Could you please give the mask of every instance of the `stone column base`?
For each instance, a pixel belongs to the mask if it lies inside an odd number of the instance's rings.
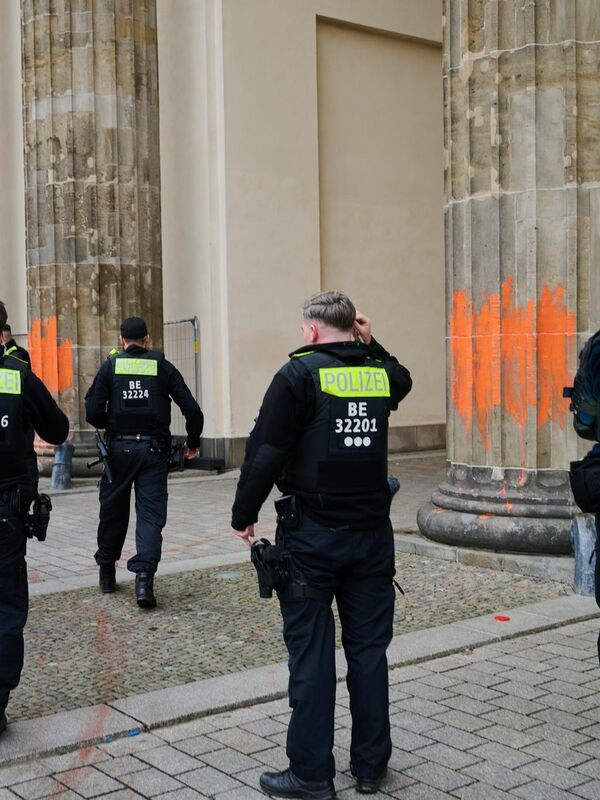
[[[524,552],[528,553],[569,554],[572,550],[570,538],[571,517],[577,511],[570,498],[568,472],[560,470],[529,470],[495,467],[479,467],[448,463],[448,479],[433,495],[431,501],[420,509],[417,518],[419,529],[426,538],[447,544],[498,551]]]

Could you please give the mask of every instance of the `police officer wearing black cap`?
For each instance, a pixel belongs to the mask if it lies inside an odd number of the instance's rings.
[[[0,358],[0,734],[7,728],[6,711],[10,692],[18,685],[23,665],[24,649],[23,632],[28,612],[28,587],[25,557],[27,539],[25,525],[25,516],[37,493],[28,474],[27,461],[28,441],[26,431],[32,427],[46,442],[58,445],[66,440],[69,430],[68,419],[58,407],[43,384],[22,360],[3,354]],[[0,303],[0,327],[6,323],[7,316],[4,304]]]
[[[277,542],[294,567],[286,570],[288,584],[278,591],[289,658],[289,698],[292,711],[286,743],[290,767],[279,773],[263,773],[260,786],[269,796],[329,800],[335,796],[334,784],[335,631],[331,603],[335,597],[342,627],[342,640],[348,664],[347,680],[352,718],[351,767],[359,793],[376,793],[391,753],[386,650],[392,636],[394,600],[394,542],[389,516],[391,493],[387,478],[387,443],[388,415],[411,390],[411,375],[372,337],[370,321],[340,292],[327,292],[310,299],[304,304],[303,333],[305,346],[293,352],[287,364],[276,374],[266,394],[248,442],[232,512],[232,530],[250,545],[259,511],[275,482],[284,495],[285,515],[281,516]]]
[[[99,566],[99,580],[102,593],[115,591],[115,566],[121,555],[129,522],[131,488],[135,486],[136,508],[136,553],[127,563],[128,569],[136,574],[135,590],[138,606],[145,608],[156,607],[153,580],[161,556],[162,530],[166,524],[167,506],[167,483],[171,437],[169,427],[171,398],[179,406],[186,420],[187,438],[186,458],[195,458],[198,452],[203,424],[203,414],[179,372],[162,354],[149,349],[150,342],[146,323],[140,317],[130,317],[122,322],[120,340],[124,351],[112,355],[103,363],[85,399],[87,421],[98,429],[105,429],[110,453],[109,460],[113,481],[109,483],[105,474],[100,482],[100,518],[98,530],[98,549],[94,557]]]

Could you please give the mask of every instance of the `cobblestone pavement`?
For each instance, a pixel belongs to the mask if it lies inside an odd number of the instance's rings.
[[[153,612],[142,611],[134,604],[132,584],[124,584],[115,595],[101,595],[97,589],[85,589],[33,598],[27,629],[25,667],[19,688],[11,695],[10,714],[13,719],[31,718],[58,711],[87,706],[134,694],[257,667],[283,660],[287,657],[281,636],[281,623],[277,601],[259,600],[254,569],[247,563],[222,568],[181,573],[156,579],[159,607]],[[570,586],[408,554],[397,554],[397,577],[407,594],[396,603],[395,634],[433,627],[570,593]]]
[[[237,471],[219,476],[204,478],[175,477],[169,484],[168,522],[164,532],[163,564],[181,563],[182,569],[190,569],[188,561],[214,555],[228,556],[242,552],[240,542],[230,532],[230,512],[238,476]],[[93,557],[96,547],[96,532],[98,517],[97,492],[92,488],[79,492],[53,495],[53,509],[48,539],[45,543],[30,542],[28,552],[30,584],[94,575],[97,570]],[[393,457],[389,470],[401,478],[402,488],[392,507],[392,521],[397,532],[416,531],[416,511],[431,495],[445,475],[445,455],[438,452],[432,454]],[[272,535],[276,523],[272,502],[268,501],[262,511],[258,531],[260,535]],[[131,556],[134,540],[133,525],[130,525],[121,565]]]
[[[600,682],[596,649],[598,620],[590,620],[393,670],[390,674],[393,753],[379,798],[392,797],[401,800],[441,800],[446,797],[467,800],[571,800],[600,798]],[[285,739],[289,711],[286,700],[276,700],[105,743],[64,755],[54,756],[0,770],[0,799],[7,800],[60,796],[62,800],[81,797],[109,797],[119,800],[140,797],[179,800],[207,797],[228,800],[259,798],[258,777],[263,770],[286,768]],[[346,688],[339,684],[336,714],[336,787],[339,799],[356,796],[348,769],[351,723]]]

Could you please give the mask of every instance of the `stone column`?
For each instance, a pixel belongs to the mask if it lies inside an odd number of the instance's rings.
[[[42,377],[72,421],[75,444],[87,441],[83,399],[96,371],[112,346],[117,346],[120,320],[129,315],[145,316],[156,346],[162,343],[162,291],[156,0],[21,0],[27,239],[27,257],[30,345],[34,370]]]
[[[569,552],[570,501],[566,468],[578,449],[566,401],[562,397],[563,386],[572,382],[578,346],[600,325],[600,85],[600,4],[593,0],[445,0],[446,267],[447,283],[448,415],[448,478],[419,514],[419,526],[426,536],[444,542],[485,548],[558,553]]]

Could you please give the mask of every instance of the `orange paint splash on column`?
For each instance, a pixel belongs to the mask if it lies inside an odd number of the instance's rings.
[[[535,374],[535,304],[531,299],[524,308],[516,308],[514,301],[514,281],[511,275],[502,285],[502,352],[501,356],[503,368],[503,400],[506,411],[520,425],[524,425],[527,419],[528,407],[536,403]]]
[[[500,402],[500,312],[498,295],[491,295],[482,307],[477,315],[475,326],[474,357],[474,397],[478,428],[485,448],[489,450],[489,421],[493,410]]]
[[[473,374],[472,355],[473,311],[472,302],[464,291],[458,291],[454,293],[452,313],[450,321],[450,375],[452,402],[463,419],[470,422],[472,418],[472,398]]]
[[[556,422],[564,428],[566,403],[562,396],[562,388],[571,382],[573,369],[568,356],[572,350],[568,343],[570,337],[575,337],[575,314],[566,310],[564,295],[564,288],[559,285],[554,289],[543,287],[538,309],[537,325],[538,343],[538,428],[548,421]]]
[[[564,427],[567,405],[562,396],[562,389],[572,379],[573,365],[571,361],[574,351],[571,337],[575,336],[575,314],[566,309],[564,287],[543,286],[538,306],[530,300],[523,308],[515,304],[514,279],[511,275],[502,284],[500,296],[496,293],[489,295],[479,310],[474,311],[471,293],[460,289],[454,293],[450,324],[450,373],[452,402],[467,428],[472,427],[474,414],[485,450],[490,448],[490,422],[494,409],[501,406],[521,428],[526,424],[529,410],[537,407],[538,428],[550,421]]]
[[[53,314],[44,324],[39,318],[33,321],[29,335],[29,346],[32,363],[32,369],[45,384],[51,393],[56,394],[72,389],[74,385],[73,372],[73,345],[71,340],[66,339],[59,346],[58,342],[57,319]]]

